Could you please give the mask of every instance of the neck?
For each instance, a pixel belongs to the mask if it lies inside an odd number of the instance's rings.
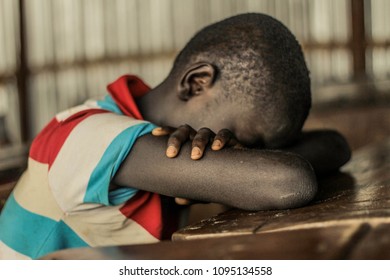
[[[161,84],[155,88],[150,90],[147,94],[137,100],[137,104],[141,113],[145,120],[149,121],[157,125],[164,125],[164,117],[167,113],[168,105],[169,105],[167,101],[168,95],[166,90],[164,90],[164,86],[165,85]]]

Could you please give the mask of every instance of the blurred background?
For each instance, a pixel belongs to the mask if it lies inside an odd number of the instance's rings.
[[[152,87],[158,84],[167,74],[177,53],[198,30],[208,24],[239,13],[248,12],[262,12],[274,16],[290,28],[302,45],[312,77],[313,109],[305,128],[336,128],[345,134],[354,150],[372,141],[378,141],[389,135],[390,131],[390,1],[384,0],[0,0],[0,172],[22,166],[25,162],[27,149],[31,140],[57,112],[79,103],[90,97],[104,94],[107,84],[123,74],[128,73],[139,75]]]

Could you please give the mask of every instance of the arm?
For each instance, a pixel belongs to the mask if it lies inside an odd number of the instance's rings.
[[[298,141],[293,145],[284,150],[299,154],[310,162],[317,174],[322,175],[335,171],[347,162],[348,162],[351,156],[351,152],[348,144],[344,137],[336,131],[330,130],[313,130],[315,131],[304,132]]]
[[[297,140],[289,146],[284,148],[285,151],[299,154],[311,163],[317,175],[324,175],[337,170],[347,162],[348,162],[351,156],[351,152],[348,143],[342,135],[333,130],[315,130],[313,131],[303,132]],[[229,130],[225,129],[221,130],[215,135],[212,131],[207,128],[203,128],[196,132],[189,125],[185,125],[178,128],[159,128],[155,130],[159,133],[152,132],[153,135],[170,135],[168,142],[167,157],[175,157],[183,144],[188,140],[192,141],[192,148],[196,147],[200,154],[196,157],[191,156],[192,159],[200,159],[203,155],[205,149],[208,143],[213,139],[211,149],[216,150],[220,150],[225,147],[235,145],[235,147],[242,147],[233,134]],[[169,148],[174,148],[175,153],[169,154]],[[191,133],[196,136],[190,138]],[[214,144],[219,141],[219,145]]]
[[[142,190],[159,193],[167,196],[182,197],[196,200],[219,203],[247,210],[285,209],[302,206],[310,202],[316,193],[317,189],[316,179],[310,164],[298,155],[277,151],[253,150],[227,148],[217,152],[206,152],[202,160],[196,162],[190,158],[191,150],[191,143],[184,143],[177,158],[171,159],[161,152],[166,149],[167,137],[155,137],[151,135],[145,135],[137,140],[130,154],[123,163],[114,179],[114,184],[131,186]]]

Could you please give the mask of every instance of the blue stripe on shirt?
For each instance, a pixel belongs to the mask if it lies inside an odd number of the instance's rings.
[[[66,248],[89,246],[81,238],[62,221],[58,222],[49,218],[33,213],[20,206],[15,199],[13,194],[11,194],[3,210],[0,219],[0,239],[9,247],[16,251],[33,259],[38,258],[54,251]],[[45,231],[41,230],[45,227]]]
[[[117,136],[113,140],[107,148],[98,164],[93,171],[90,178],[84,198],[84,202],[89,203],[97,203],[107,205],[117,205],[123,203],[136,194],[137,190],[129,186],[125,186],[119,190],[108,193],[108,190],[110,183],[122,163],[129,153],[137,138],[151,132],[156,126],[153,124],[145,122],[130,127],[124,130]]]
[[[123,115],[123,113],[115,102],[112,98],[112,97],[108,95],[104,97],[104,100],[98,100],[97,103],[98,106],[103,109],[106,110],[110,111],[119,115]]]

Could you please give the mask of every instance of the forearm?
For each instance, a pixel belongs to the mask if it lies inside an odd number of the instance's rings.
[[[207,151],[203,159],[196,161],[190,159],[190,144],[188,143],[183,146],[179,155],[173,159],[167,158],[164,152],[166,137],[155,137],[147,135],[138,140],[114,179],[114,184],[131,186],[139,189],[177,197],[183,197],[196,200],[220,203],[247,210],[258,210],[288,208],[301,206],[311,201],[317,190],[315,175],[307,161],[296,155],[277,151],[225,149],[217,152],[213,151]]]
[[[343,165],[348,162],[351,156],[351,152],[348,144],[344,137],[336,131],[330,130],[315,130],[317,131],[304,132],[299,142],[285,150],[299,154],[309,161],[317,174],[321,175],[338,170]]]

